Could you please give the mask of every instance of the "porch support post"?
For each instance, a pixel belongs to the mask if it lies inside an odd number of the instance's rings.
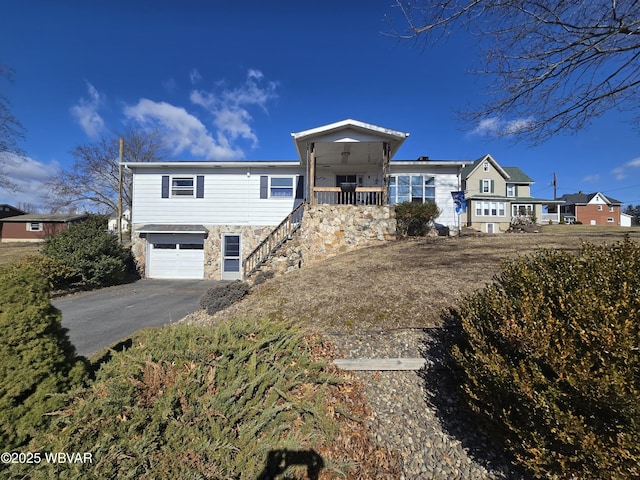
[[[389,144],[385,142],[383,145],[383,166],[382,171],[383,179],[382,186],[383,184],[382,201],[383,206],[388,204],[388,191],[389,161],[390,153],[389,148]]]
[[[315,181],[316,173],[315,175],[316,165],[314,142],[309,145],[309,194],[310,196],[309,201],[311,205],[316,205],[315,188]]]

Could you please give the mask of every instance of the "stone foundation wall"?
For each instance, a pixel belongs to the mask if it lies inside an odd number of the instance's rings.
[[[301,227],[261,269],[261,274],[255,276],[285,273],[323,260],[338,254],[396,239],[396,230],[395,207],[389,206],[318,205],[305,207]]]
[[[396,238],[396,228],[395,209],[391,206],[324,205],[312,206],[306,205],[304,211],[301,226],[294,234],[261,269],[261,274],[254,275],[252,281],[260,276],[283,273],[316,263],[335,255],[368,246],[379,244]],[[204,254],[205,258],[204,275],[207,279],[217,280],[221,279],[222,241],[224,234],[241,234],[241,252],[243,260],[276,226],[233,226],[205,225],[208,231],[204,244]],[[145,275],[147,240],[134,232],[132,239],[132,252],[141,276]]]

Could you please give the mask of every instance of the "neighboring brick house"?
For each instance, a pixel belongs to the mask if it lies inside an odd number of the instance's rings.
[[[0,219],[0,242],[34,242],[43,241],[49,236],[67,228],[72,223],[85,220],[88,216],[87,214],[62,215],[58,214],[26,214],[12,216]]]
[[[574,194],[565,194],[559,199],[565,202],[560,208],[562,218],[568,223],[581,222],[582,224],[608,226],[621,226],[622,202],[606,195],[600,192],[586,194],[581,191]]]

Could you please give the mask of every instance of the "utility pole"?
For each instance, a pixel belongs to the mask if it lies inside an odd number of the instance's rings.
[[[118,240],[121,245],[123,238],[122,225],[122,218],[123,214],[122,201],[122,195],[123,173],[122,165],[123,157],[123,138],[120,138],[119,143],[119,169],[118,192],[118,203],[117,224]]]
[[[556,172],[554,172],[553,175],[553,180],[554,196],[553,200],[557,200],[557,179]]]

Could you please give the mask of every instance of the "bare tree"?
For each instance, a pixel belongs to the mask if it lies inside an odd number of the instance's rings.
[[[640,2],[633,0],[545,0],[530,1],[510,0],[419,0],[415,4],[400,0],[395,1],[408,28],[393,33],[400,37],[418,39],[430,46],[462,29],[478,36],[477,42],[486,64],[478,73],[486,74],[491,78],[488,90],[489,101],[462,115],[476,125],[481,121],[492,121],[505,127],[500,133],[539,143],[562,131],[574,133],[589,125],[591,120],[614,108],[634,110],[638,107],[640,77]]]
[[[49,191],[48,196],[54,208],[60,210],[75,204],[102,213],[112,213],[118,211],[119,157],[119,139],[123,138],[124,145],[123,154],[123,161],[149,162],[161,160],[165,155],[166,151],[159,132],[151,132],[134,129],[129,129],[121,133],[103,138],[94,143],[77,146],[70,152],[75,160],[70,169],[50,178],[47,183]],[[123,177],[123,205],[127,208],[131,208],[131,195],[132,183],[131,174],[125,170]]]
[[[22,125],[12,113],[10,103],[6,96],[0,93],[0,188],[14,190],[16,186],[7,176],[4,170],[5,165],[17,162],[20,156],[11,154],[19,154],[18,141],[24,137],[24,129]],[[13,72],[7,66],[0,65],[0,77],[4,77],[11,80]]]

